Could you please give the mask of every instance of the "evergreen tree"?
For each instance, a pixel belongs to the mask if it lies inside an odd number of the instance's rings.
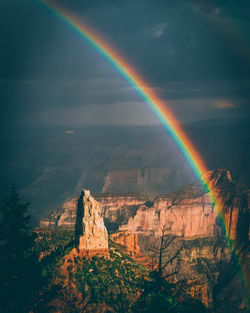
[[[21,203],[15,186],[12,186],[9,194],[5,199],[0,209],[0,278],[1,276],[0,286],[2,299],[0,303],[0,312],[27,312],[30,308],[35,292],[39,286],[38,282],[40,278],[39,266],[36,257],[32,254],[32,249],[34,238],[28,227],[30,217],[28,214],[28,209],[29,203],[25,204]]]

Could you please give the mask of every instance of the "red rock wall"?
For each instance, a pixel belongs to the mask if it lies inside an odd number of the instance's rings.
[[[168,228],[168,233],[179,236],[183,236],[188,239],[203,237],[218,236],[222,235],[222,229],[218,223],[216,210],[210,200],[208,194],[204,194],[203,190],[199,184],[194,184],[175,194],[158,197],[151,199],[150,196],[132,194],[123,196],[110,194],[95,196],[95,198],[100,204],[103,216],[107,222],[116,224],[119,230],[127,230],[133,233],[154,233],[159,236],[164,225]],[[249,217],[247,201],[249,198],[246,192],[233,183],[229,172],[225,170],[216,170],[208,173],[209,179],[216,188],[218,188],[223,209],[221,213],[224,218],[227,231],[232,239],[239,238],[239,232],[242,232],[241,238],[248,238],[249,224]],[[75,225],[77,204],[78,197],[65,202],[61,209],[54,211],[49,218],[41,220],[41,227],[58,227],[74,229]]]
[[[214,211],[213,206],[207,195],[205,195],[196,199],[188,199],[173,205],[171,201],[167,199],[160,199],[154,202],[153,206],[149,208],[145,205],[141,205],[135,216],[130,218],[127,224],[119,226],[119,230],[126,230],[133,233],[140,233],[144,232],[149,233],[154,233],[156,237],[161,236],[163,227],[167,228],[167,233],[179,236],[183,236],[186,238],[203,237],[214,236],[215,230],[216,213]]]
[[[135,234],[131,233],[124,231],[126,232],[120,232],[110,235],[110,239],[114,242],[122,246],[127,251],[136,253],[140,253],[140,248],[138,242],[138,236]]]

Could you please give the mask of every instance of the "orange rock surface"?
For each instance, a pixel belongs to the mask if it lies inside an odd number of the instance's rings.
[[[83,190],[78,202],[75,231],[79,243],[78,247],[80,251],[93,251],[87,253],[93,254],[97,254],[97,251],[104,251],[108,250],[108,235],[103,219],[101,215],[101,209],[99,204],[90,194],[89,190]]]

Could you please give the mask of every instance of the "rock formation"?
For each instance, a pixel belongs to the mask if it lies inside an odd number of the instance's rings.
[[[132,258],[141,264],[146,268],[149,270],[154,270],[158,268],[158,263],[154,258],[150,257],[145,254],[141,253],[139,244],[138,235],[138,234],[127,232],[129,231],[121,231],[110,235],[110,238],[113,243],[119,246],[119,250],[120,249],[131,256]]]
[[[108,236],[106,228],[103,219],[101,215],[101,209],[98,202],[91,196],[89,190],[83,190],[83,191],[78,201],[75,228],[75,234],[78,245],[79,251],[83,250],[87,251],[89,250],[93,251],[104,250],[102,251],[108,250]]]
[[[163,224],[168,229],[168,233],[174,235],[190,239],[210,237],[220,237],[224,230],[218,218],[217,213],[206,191],[200,182],[197,182],[176,193],[152,198],[148,195],[136,194],[121,195],[107,194],[102,194],[95,197],[100,204],[101,213],[104,218],[107,229],[125,231],[141,234],[153,235],[159,238]],[[232,239],[236,239],[242,242],[248,240],[249,222],[248,195],[247,191],[232,181],[229,171],[225,170],[216,170],[209,173],[209,178],[214,186],[219,190],[221,197],[223,211],[221,212],[225,222],[226,227]],[[74,198],[64,203],[61,208],[51,213],[49,217],[42,220],[40,224],[41,227],[64,228],[74,229],[78,199]]]
[[[126,232],[118,232],[111,235],[110,236],[111,240],[116,243],[118,244],[127,251],[132,253],[136,254],[140,253],[140,248],[138,244],[138,235],[136,234],[125,231]]]
[[[168,196],[164,197],[158,197],[151,205],[145,204],[141,205],[137,211],[134,217],[130,217],[127,224],[124,224],[119,227],[119,230],[126,230],[135,233],[143,234],[142,233],[152,234],[156,237],[160,237],[163,227],[167,228],[167,232],[173,235],[185,237],[187,239],[214,236],[216,227],[216,214],[213,209],[213,205],[210,201],[209,197],[205,194],[197,198],[191,199],[193,198],[184,199],[176,202]]]
[[[83,250],[107,249],[107,233],[103,223],[104,218],[107,229],[120,231],[112,236],[112,240],[123,247],[135,258],[149,269],[154,267],[156,263],[150,262],[154,256],[149,253],[150,245],[158,246],[164,225],[167,234],[176,236],[182,245],[180,257],[181,261],[177,279],[186,279],[190,282],[194,282],[194,287],[188,289],[207,305],[212,305],[213,288],[218,288],[220,276],[224,273],[232,273],[232,280],[238,281],[238,276],[233,272],[234,266],[231,251],[225,239],[225,228],[231,238],[247,245],[249,229],[249,196],[247,190],[232,181],[229,171],[225,170],[215,170],[207,174],[209,180],[217,191],[218,199],[221,205],[221,212],[226,228],[218,217],[216,208],[211,200],[203,183],[198,181],[178,192],[153,198],[152,196],[143,194],[129,194],[125,195],[103,194],[96,196],[97,202],[92,198],[88,191],[84,191],[79,199],[75,198],[65,202],[58,210],[52,212],[49,217],[42,220],[40,227],[72,229],[76,226],[76,234],[79,241],[79,248]],[[218,292],[223,295],[223,289]],[[79,224],[75,225],[76,219]]]

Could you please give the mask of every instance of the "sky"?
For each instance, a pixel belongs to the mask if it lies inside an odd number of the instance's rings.
[[[193,122],[208,119],[236,119],[243,120],[250,117],[250,2],[241,0],[234,1],[156,0],[103,0],[97,1],[83,0],[57,0],[56,3],[92,28],[122,56],[156,92],[166,103],[177,119],[182,122]],[[154,125],[160,123],[142,100],[114,68],[73,30],[35,0],[0,0],[0,35],[1,39],[0,60],[0,114],[2,133],[27,129],[31,132],[33,127],[63,127],[67,130],[93,125]]]

